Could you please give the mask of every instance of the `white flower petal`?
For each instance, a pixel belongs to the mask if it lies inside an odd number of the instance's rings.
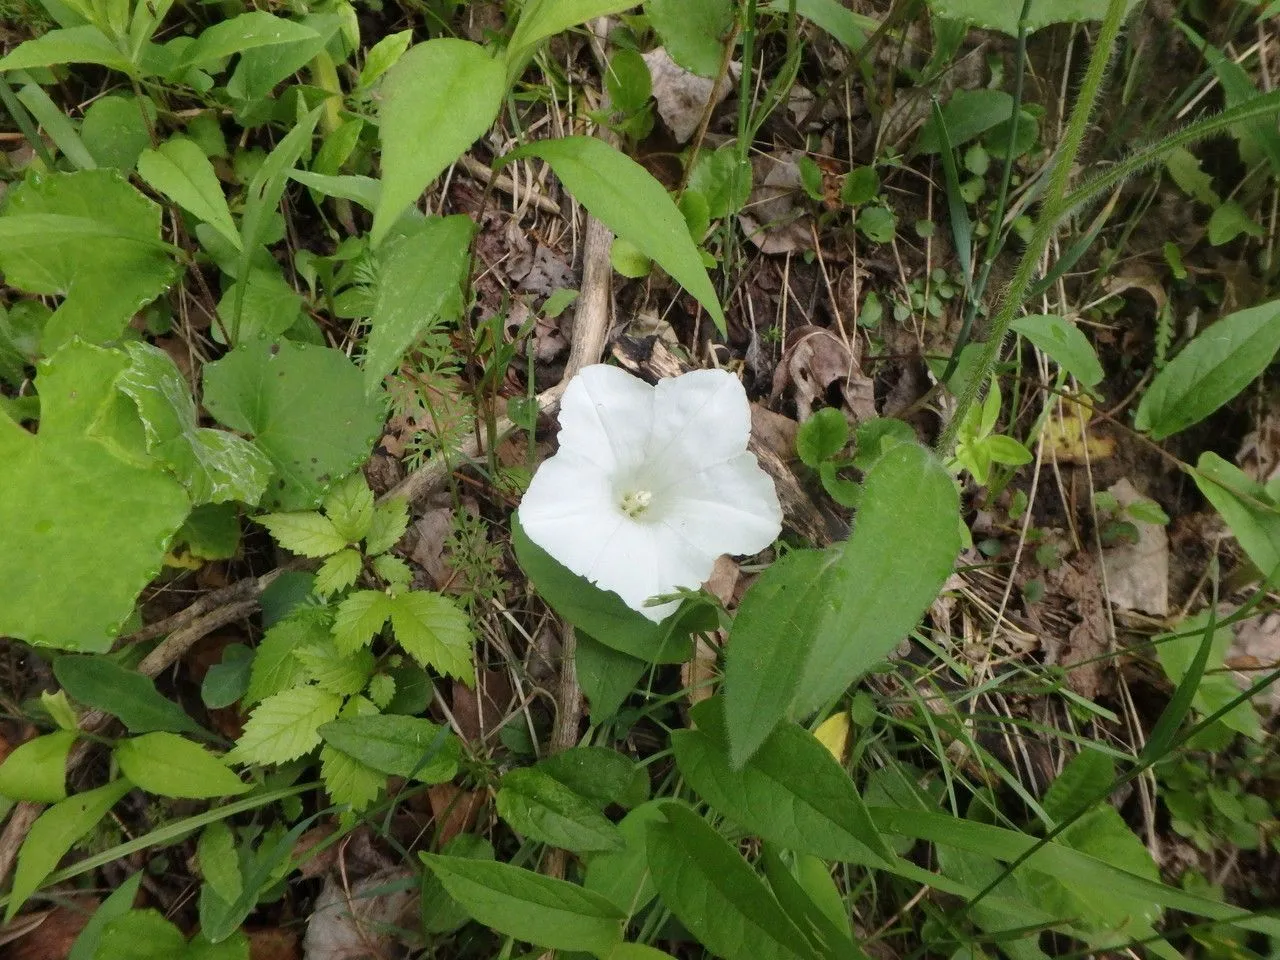
[[[728,461],[710,466],[670,484],[666,489],[655,491],[655,503],[662,505],[659,520],[680,537],[717,556],[723,553],[746,555],[758,553],[774,541],[781,532],[782,512],[772,479],[759,467],[754,454],[743,452]]]
[[[655,622],[659,622],[675,610],[678,602],[646,607],[644,602],[654,596],[671,593],[681,587],[696,589],[710,576],[717,554],[710,554],[689,542],[664,524],[627,519],[612,531],[606,546],[585,576],[602,588],[617,593],[629,607]]]
[[[675,378],[660,380],[656,388],[653,410],[652,432],[644,459],[662,479],[677,479],[699,469],[731,459],[746,450],[750,432],[750,406],[743,387],[736,377],[722,370],[698,370]]]
[[[600,364],[585,367],[569,384],[561,400],[559,444],[561,450],[570,450],[605,470],[633,470],[643,459],[653,423],[654,387],[618,368]]]
[[[529,539],[577,575],[585,576],[607,545],[606,537],[615,526],[625,519],[615,505],[609,474],[573,451],[562,450],[538,468],[518,510],[520,523]]]

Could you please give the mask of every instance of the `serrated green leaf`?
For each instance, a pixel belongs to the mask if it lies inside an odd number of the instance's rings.
[[[385,377],[396,369],[402,357],[427,331],[456,320],[462,309],[462,286],[469,263],[470,242],[476,228],[469,217],[456,215],[444,218],[432,218],[414,226],[410,234],[380,249],[377,293],[370,321],[371,327],[363,360],[365,388],[369,393],[377,389]]]
[[[375,558],[372,562],[374,572],[397,592],[401,589],[406,589],[410,585],[413,575],[412,569],[405,561],[398,557],[385,554]]]
[[[411,205],[432,180],[482,136],[496,119],[506,85],[504,66],[483,47],[465,40],[438,37],[409,49],[388,71],[382,83],[379,127],[382,146],[382,190],[371,233],[371,244],[378,247],[402,213]]]
[[[204,369],[204,403],[212,415],[229,428],[253,434],[255,444],[271,459],[277,473],[264,498],[265,506],[280,510],[304,510],[318,507],[322,494],[334,478],[347,475],[365,460],[384,423],[380,399],[364,395],[360,372],[340,350],[282,341],[275,343],[245,343]]]
[[[149,793],[172,798],[203,799],[241,794],[250,789],[250,785],[243,782],[218,758],[201,746],[172,733],[157,732],[122,740],[116,744],[114,755],[124,775]]]
[[[253,705],[299,683],[304,673],[303,666],[293,655],[294,650],[306,645],[323,641],[330,636],[332,617],[327,611],[303,608],[268,628],[255,652],[248,687],[244,699],[245,705]]]
[[[1011,329],[1023,336],[1086,387],[1096,386],[1103,378],[1104,372],[1092,345],[1081,331],[1063,317],[1055,315],[1031,315],[1017,318],[1011,323]]]
[[[390,550],[403,536],[407,529],[409,516],[407,500],[396,498],[379,504],[375,508],[370,528],[365,540],[365,549],[369,555],[374,556]]]
[[[341,653],[330,636],[324,640],[295,648],[292,654],[303,666],[307,676],[321,688],[343,696],[354,695],[362,690],[372,673],[375,663],[372,653],[365,649],[346,654]]]
[[[121,666],[106,656],[62,656],[53,661],[53,672],[58,681],[74,699],[86,705],[106,712],[120,719],[131,733],[138,734],[156,731],[198,733],[202,730],[177,704],[158,692],[153,681],[149,677]]]
[[[32,825],[20,849],[5,917],[6,923],[12,919],[30,896],[53,871],[62,858],[78,840],[91,830],[133,786],[128,780],[121,778],[101,787],[74,795],[52,806],[39,816]]]
[[[817,411],[799,426],[796,437],[796,447],[801,460],[809,467],[817,469],[822,462],[838,454],[848,442],[849,434],[849,425],[842,412],[833,408],[825,408]]]
[[[546,773],[534,768],[518,768],[505,774],[496,797],[497,812],[515,831],[529,839],[576,852],[616,850],[624,846],[624,841],[616,826],[601,814],[595,805]]]
[[[243,879],[233,833],[224,821],[219,820],[210,824],[202,831],[197,844],[197,857],[200,871],[206,882],[222,900],[233,904],[243,891]]]
[[[681,773],[706,803],[756,834],[783,847],[833,860],[842,860],[867,865],[881,865],[896,858],[875,827],[850,778],[824,745],[807,731],[793,724],[779,724],[741,770],[731,769],[722,716],[722,700],[716,696],[698,704],[692,715],[696,728],[673,732],[672,744]]]
[[[41,347],[48,355],[77,335],[96,344],[117,339],[137,311],[168,289],[176,276],[176,267],[160,238],[161,208],[134,189],[117,171],[100,169],[28,179],[14,186],[6,195],[0,225],[0,270],[10,286],[35,294],[58,294],[65,298],[45,326]],[[55,230],[50,218],[59,218],[66,230]]]
[[[196,144],[184,137],[173,137],[153,149],[144,150],[137,161],[137,173],[148,185],[221,234],[238,252],[241,248],[241,241],[220,183],[208,158]]]
[[[622,912],[607,900],[576,885],[501,863],[422,853],[420,857],[445,888],[476,920],[502,934],[547,948],[605,953],[622,938]]]
[[[725,717],[734,768],[740,768],[784,716],[806,716],[843,691],[895,647],[918,620],[949,575],[959,550],[958,493],[950,476],[932,454],[915,444],[903,443],[890,447],[868,471],[854,533],[843,547],[829,552],[793,551],[767,571],[744,596],[728,644],[725,680]]]
[[[457,772],[461,749],[457,738],[446,729],[423,718],[393,715],[376,714],[339,719],[324,725],[320,733],[326,743],[370,767],[383,773],[417,780],[426,783],[441,783],[452,779]]]
[[[6,548],[0,552],[0,633],[37,645],[76,650],[106,650],[133,607],[137,595],[160,570],[166,549],[191,507],[182,486],[156,465],[121,460],[106,443],[88,436],[89,429],[121,398],[113,385],[126,364],[124,355],[75,342],[41,365],[36,380],[42,414],[39,434],[32,435],[0,412],[0,517]],[[84,590],[85,571],[93,571],[93,590]]]
[[[54,803],[66,798],[66,760],[77,734],[71,730],[59,730],[32,739],[18,746],[0,765],[0,796],[15,801],[26,801],[40,803]]]
[[[369,698],[379,709],[384,710],[392,703],[397,691],[397,686],[394,677],[385,673],[380,673],[373,676],[369,682],[366,694]]]
[[[348,805],[354,813],[361,813],[375,800],[386,782],[386,774],[369,767],[353,757],[325,743],[321,750],[321,776],[327,792],[334,803]]]
[[[316,572],[315,592],[322,596],[329,596],[352,586],[355,582],[362,568],[362,555],[358,550],[349,548],[338,551],[327,558]]]
[[[323,511],[340,535],[349,543],[357,543],[368,534],[372,523],[374,508],[373,495],[361,472],[356,471],[333,487],[326,495],[323,504]]]
[[[666,822],[649,823],[647,833],[647,848],[653,880],[664,903],[697,939],[714,953],[730,960],[815,960],[816,955],[797,926],[787,916],[773,896],[735,849],[700,817],[679,803],[666,803],[662,809]]]
[[[349,653],[369,645],[391,615],[393,605],[390,597],[381,591],[366,590],[356,592],[345,598],[338,607],[332,628],[332,634],[339,649],[345,653]]]
[[[449,599],[439,594],[422,591],[410,591],[389,599],[389,614],[397,641],[416,661],[425,667],[429,666],[441,673],[459,678],[469,685],[473,684],[474,672],[471,655],[473,639],[467,615]]]
[[[702,304],[723,336],[726,330],[723,310],[680,212],[663,186],[642,166],[599,139],[579,136],[530,143],[507,155],[507,160],[536,155],[547,162],[569,191],[591,214],[658,264]]]
[[[255,763],[260,764],[281,763],[301,757],[321,743],[319,728],[333,719],[342,705],[342,698],[317,686],[308,685],[290,688],[265,699],[253,710],[233,751],[227,755],[229,761],[242,764]]]
[[[1200,333],[1157,373],[1140,402],[1135,417],[1135,426],[1157,440],[1162,440],[1202,420],[1233,398],[1265,370],[1280,349],[1280,299],[1233,313],[1219,320]]]
[[[280,546],[302,556],[317,558],[330,556],[342,550],[349,541],[340,534],[330,519],[316,512],[308,511],[267,514],[255,519],[267,528]]]

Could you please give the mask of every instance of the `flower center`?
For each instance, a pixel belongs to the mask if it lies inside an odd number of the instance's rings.
[[[652,502],[653,496],[649,490],[634,490],[623,495],[619,504],[621,511],[629,518],[636,518],[645,512]]]

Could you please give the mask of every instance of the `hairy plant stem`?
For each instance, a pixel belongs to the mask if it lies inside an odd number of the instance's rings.
[[[999,358],[1010,326],[1022,304],[1034,274],[1053,234],[1064,214],[1064,200],[1074,164],[1084,138],[1095,103],[1100,91],[1125,12],[1125,0],[1110,0],[1100,33],[1091,55],[1081,89],[1073,107],[1064,139],[1057,152],[1046,195],[1031,238],[1009,285],[1002,296],[976,370],[960,396],[958,404],[937,445],[937,452],[946,458],[952,454],[960,427],[968,410],[982,398],[987,379]]]

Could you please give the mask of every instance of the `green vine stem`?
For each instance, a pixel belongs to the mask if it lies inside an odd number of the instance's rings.
[[[1110,0],[1100,33],[1091,55],[1081,89],[1072,109],[1066,134],[1055,159],[1046,195],[1031,238],[1011,280],[1002,297],[976,370],[961,394],[956,409],[938,441],[937,450],[944,458],[952,453],[965,414],[983,395],[986,382],[1002,351],[1009,327],[1021,306],[1036,269],[1064,212],[1064,200],[1074,164],[1083,140],[1112,55],[1125,12],[1125,0]]]

